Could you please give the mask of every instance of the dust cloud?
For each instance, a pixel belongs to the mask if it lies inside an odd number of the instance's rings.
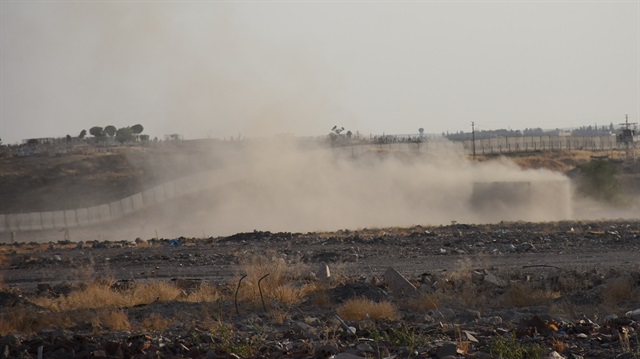
[[[301,232],[376,227],[449,224],[453,221],[464,223],[481,223],[509,220],[546,221],[570,218],[570,190],[569,179],[560,174],[544,170],[523,170],[506,159],[481,163],[469,161],[461,146],[442,140],[418,144],[412,143],[339,147],[323,146],[293,139],[275,139],[247,142],[215,150],[222,162],[217,169],[206,172],[209,190],[164,204],[156,212],[150,211],[127,235],[137,237],[216,236],[256,230]]]

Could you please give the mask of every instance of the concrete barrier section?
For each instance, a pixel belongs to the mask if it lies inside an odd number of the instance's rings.
[[[122,201],[116,201],[109,204],[111,216],[111,219],[116,219],[122,217],[123,213],[122,206]]]
[[[96,224],[100,223],[100,207],[98,206],[88,207],[88,220],[89,224]]]
[[[55,212],[50,212],[52,213],[53,221],[54,228],[59,229],[61,229],[66,228],[64,211],[53,211]]]
[[[153,190],[154,189],[150,189],[143,192],[142,191],[143,201],[145,206],[156,205],[155,194]]]
[[[41,216],[40,212],[36,212],[34,213],[30,213],[28,214],[29,218],[29,221],[30,225],[28,230],[41,230],[43,229],[42,225]]]
[[[184,195],[185,194],[190,193],[190,188],[189,186],[190,184],[187,178],[181,178],[174,181],[173,180],[176,196]]]
[[[64,211],[64,218],[65,224],[67,228],[74,227],[78,226],[78,222],[76,216],[76,210],[68,210]]]
[[[55,228],[53,216],[53,212],[41,212],[41,220],[42,228],[46,230]]]
[[[133,196],[132,198],[132,196],[124,198],[120,202],[121,206],[123,215],[126,215],[134,212]]]
[[[138,193],[132,196],[133,210],[136,211],[143,209],[145,207],[145,203],[143,199],[143,195],[140,193]]]
[[[76,211],[77,221],[79,226],[85,226],[89,224],[89,215],[88,208],[81,208]]]
[[[175,182],[176,181],[171,181],[169,182],[168,182],[163,185],[164,187],[165,198],[167,199],[171,199],[175,197],[176,197]]]
[[[166,196],[165,192],[164,185],[159,185],[161,186],[157,186],[152,189],[154,193],[155,200],[155,204],[156,202],[158,204],[166,201]]]
[[[97,207],[99,207],[99,213],[100,223],[104,222],[109,221],[111,220],[111,216],[110,205],[108,204],[104,204]]]

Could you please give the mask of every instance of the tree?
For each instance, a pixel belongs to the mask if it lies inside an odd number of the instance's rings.
[[[117,130],[115,126],[109,125],[104,128],[103,133],[111,137],[115,136]]]
[[[116,141],[120,142],[121,143],[134,141],[135,140],[135,136],[134,135],[131,127],[124,127],[124,128],[117,129],[115,137]]]
[[[336,125],[331,129],[331,133],[329,134],[329,138],[332,144],[332,145],[337,143],[337,142],[341,141],[344,136],[346,136],[341,133],[344,131],[344,127],[340,127],[339,129],[337,125]]]
[[[83,129],[80,133],[78,137],[81,139],[83,139],[86,135],[87,131]]]
[[[421,137],[425,136],[424,135],[424,128],[419,128],[419,132]]]
[[[104,128],[97,126],[93,126],[95,127],[90,128],[89,132],[92,136],[96,137],[100,137],[104,136],[103,129]]]
[[[141,134],[144,130],[144,127],[142,125],[138,124],[131,126],[131,130],[133,134],[137,135]]]
[[[621,202],[621,187],[617,173],[617,169],[613,163],[606,159],[595,159],[590,162],[578,166],[582,173],[578,186],[578,191],[595,199],[614,204]]]

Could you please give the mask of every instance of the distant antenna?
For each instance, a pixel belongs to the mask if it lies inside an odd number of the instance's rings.
[[[625,122],[618,125],[623,126],[620,133],[617,136],[617,142],[623,144],[625,148],[626,158],[631,159],[635,162],[635,142],[638,142],[638,137],[635,130],[635,126],[638,123],[629,123],[628,120],[628,113],[625,117]],[[630,129],[631,125],[634,125],[634,129]]]
[[[475,130],[474,123],[472,120],[472,139],[473,157],[474,162],[476,158],[475,135]]]

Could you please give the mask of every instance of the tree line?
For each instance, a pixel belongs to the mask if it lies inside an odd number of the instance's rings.
[[[97,142],[111,138],[120,143],[131,142],[138,140],[143,141],[149,141],[149,135],[141,135],[145,128],[140,124],[136,124],[136,125],[118,128],[112,125],[109,125],[105,127],[96,126],[89,128],[89,133]],[[83,129],[80,133],[78,137],[82,139],[86,137],[87,131]],[[71,138],[68,134],[66,138]]]

